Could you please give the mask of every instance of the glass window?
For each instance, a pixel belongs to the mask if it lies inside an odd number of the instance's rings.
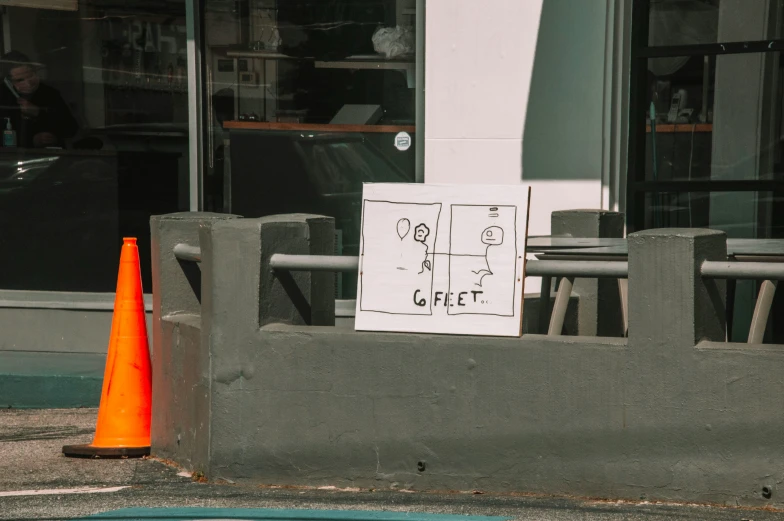
[[[707,1],[699,0],[651,0],[649,7],[649,46],[658,46],[690,45],[708,43],[715,43],[717,39],[719,4],[720,0]],[[752,2],[756,0],[745,0]]]
[[[729,237],[738,238],[773,237],[784,237],[784,191],[774,192],[721,191],[709,192],[682,192],[671,191],[649,193],[645,194],[645,228],[688,228],[692,227],[717,229],[725,231]]]
[[[784,169],[784,129],[782,125],[782,97],[784,76],[779,52],[687,57],[682,66],[673,72],[660,72],[656,59],[648,60],[647,83],[650,102],[645,117],[645,180],[650,181],[687,180],[769,180],[779,178]]]
[[[780,0],[649,0],[648,12],[649,16],[648,22],[649,26],[648,45],[652,47],[667,46],[679,46],[772,39],[781,37],[781,21],[776,19],[781,13],[784,3]],[[670,58],[671,63],[676,63],[683,58]]]
[[[150,2],[112,2],[101,0],[56,1],[57,9],[6,6],[2,12],[3,50],[0,62],[0,121],[4,129],[0,163],[0,289],[114,292],[122,236],[138,237],[145,292],[151,292],[149,216],[188,209],[189,179],[188,168],[185,5],[184,1]]]
[[[422,78],[416,76],[424,58],[418,50],[417,22],[422,26],[421,0],[248,0],[242,1],[206,0],[204,11],[204,50],[207,84],[205,175],[205,203],[208,210],[229,212],[251,217],[290,212],[307,212],[332,216],[336,219],[338,254],[358,255],[362,182],[415,182],[417,169],[417,115],[421,114]],[[347,283],[340,286],[338,298],[352,298],[355,290]]]
[[[784,40],[780,39],[784,8],[784,0],[634,0],[635,18],[640,24],[633,27],[634,58],[632,62],[628,188],[628,231],[661,226],[708,226],[725,229],[731,237],[781,237],[784,231],[764,216],[777,209],[778,195],[784,188],[784,106],[782,102],[784,91]]]
[[[627,231],[664,227],[697,227],[724,230],[730,238],[784,238],[784,224],[779,216],[784,215],[784,130],[782,123],[784,84],[783,37],[784,0],[634,0],[633,7],[629,159],[627,183]],[[734,311],[731,340],[745,342],[757,289],[753,281],[739,281],[735,290]],[[774,327],[772,341],[782,342],[782,332]],[[773,308],[779,311],[784,302],[778,295]]]

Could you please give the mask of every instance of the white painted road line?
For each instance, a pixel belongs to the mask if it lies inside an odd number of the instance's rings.
[[[0,491],[0,497],[28,496],[47,495],[80,494],[108,493],[130,488],[130,486],[120,486],[118,487],[110,487],[106,488],[92,487],[87,487],[64,489],[45,489],[31,490],[9,491]]]

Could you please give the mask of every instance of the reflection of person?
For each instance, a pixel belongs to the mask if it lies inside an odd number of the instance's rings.
[[[29,147],[63,146],[64,140],[75,135],[78,128],[77,123],[59,92],[41,81],[37,73],[36,66],[28,57],[19,52],[11,51],[0,58],[0,72],[3,76],[3,85],[0,85],[0,118],[8,118],[17,134],[18,147]],[[5,119],[0,119],[0,129],[5,129]]]

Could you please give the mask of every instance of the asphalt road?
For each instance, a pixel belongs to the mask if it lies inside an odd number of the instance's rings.
[[[302,489],[252,486],[227,483],[197,483],[179,470],[152,459],[132,460],[92,460],[64,458],[61,454],[62,445],[91,442],[96,413],[94,409],[65,410],[0,410],[0,519],[29,520],[54,520],[73,519],[128,507],[178,507],[308,509],[391,511],[491,516],[501,516],[508,519],[546,521],[673,520],[779,520],[784,518],[784,512],[688,505],[639,504],[559,498],[464,493],[460,494],[438,494],[377,490]],[[114,491],[89,493],[77,490],[85,487]]]

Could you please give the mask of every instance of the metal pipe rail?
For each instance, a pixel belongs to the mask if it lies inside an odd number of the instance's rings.
[[[590,261],[558,260],[531,260],[526,262],[526,276],[542,276],[542,288],[540,296],[540,331],[547,330],[547,335],[560,335],[562,330],[575,278],[581,277],[588,278],[613,278],[618,279],[624,327],[625,332],[628,328],[628,317],[625,305],[627,298],[627,287],[625,283],[628,276],[628,261]],[[557,291],[552,313],[549,312],[550,304],[550,289],[553,277],[560,277],[560,283]]]
[[[183,243],[179,243],[174,246],[173,250],[175,258],[184,261],[197,262],[201,262],[201,251],[199,247],[189,245]]]
[[[625,281],[628,277],[628,261],[528,260],[526,264],[526,276],[542,276],[542,289],[540,304],[540,318],[542,326],[547,329],[549,335],[557,335],[561,332],[575,277],[619,279],[619,290],[621,295],[624,329],[629,328],[626,308],[627,291]],[[784,263],[704,261],[701,267],[701,275],[706,278],[735,280],[746,279],[765,281],[757,302],[748,343],[761,343],[777,283],[772,281],[784,280]],[[357,272],[359,265],[359,256],[350,256],[272,254],[269,265],[273,270],[286,271],[308,271]],[[176,258],[182,261],[201,263],[201,251],[199,247],[181,243],[174,246],[173,251]],[[552,315],[547,320],[550,304],[550,289],[552,277],[561,278]]]
[[[526,276],[546,276],[598,278],[628,278],[628,262],[624,261],[603,262],[601,261],[577,261],[555,260],[530,260],[526,262],[526,268],[525,272]]]
[[[545,261],[531,260],[526,263],[526,276],[568,276],[591,277],[624,278],[628,277],[628,262],[560,261]],[[359,256],[296,255],[286,254],[273,254],[270,259],[271,268],[277,270],[302,271],[329,271],[352,272],[358,270]]]
[[[560,334],[573,283],[575,277],[617,278],[624,279],[628,277],[628,262],[624,261],[609,262],[595,261],[575,261],[555,260],[549,261],[531,260],[526,262],[526,276],[543,276],[542,304],[549,308],[549,289],[551,277],[564,277],[557,293],[556,302],[549,326],[549,334]],[[357,272],[359,265],[359,256],[297,255],[276,253],[271,256],[269,263],[272,270],[281,271],[317,271],[340,272]],[[174,246],[174,255],[179,260],[193,262],[201,262],[201,251],[199,247],[181,243]],[[543,291],[546,283],[547,291]]]
[[[722,279],[727,279],[733,282],[738,279],[762,280],[750,327],[747,343],[752,344],[763,343],[764,336],[777,286],[779,280],[784,280],[784,263],[757,262],[703,261],[700,270],[703,278]]]
[[[763,280],[784,280],[784,264],[765,262],[738,262],[716,261],[704,261],[701,266],[701,275],[706,278],[723,279],[740,279]]]
[[[554,314],[551,320],[549,334],[560,334],[573,281],[575,276],[585,277],[612,278],[624,279],[628,277],[628,262],[622,261],[612,262],[590,261],[546,261],[532,260],[526,262],[526,276],[542,276],[548,289],[547,294],[541,297],[546,300],[549,309],[549,285],[552,276],[566,277],[559,288]],[[270,258],[270,267],[277,271],[311,271],[356,272],[359,266],[359,256],[294,255],[290,254],[273,254]]]
[[[359,256],[343,256],[309,255],[273,254],[270,258],[270,267],[274,270],[301,271],[321,271],[344,272],[353,272],[358,271],[359,261]]]

